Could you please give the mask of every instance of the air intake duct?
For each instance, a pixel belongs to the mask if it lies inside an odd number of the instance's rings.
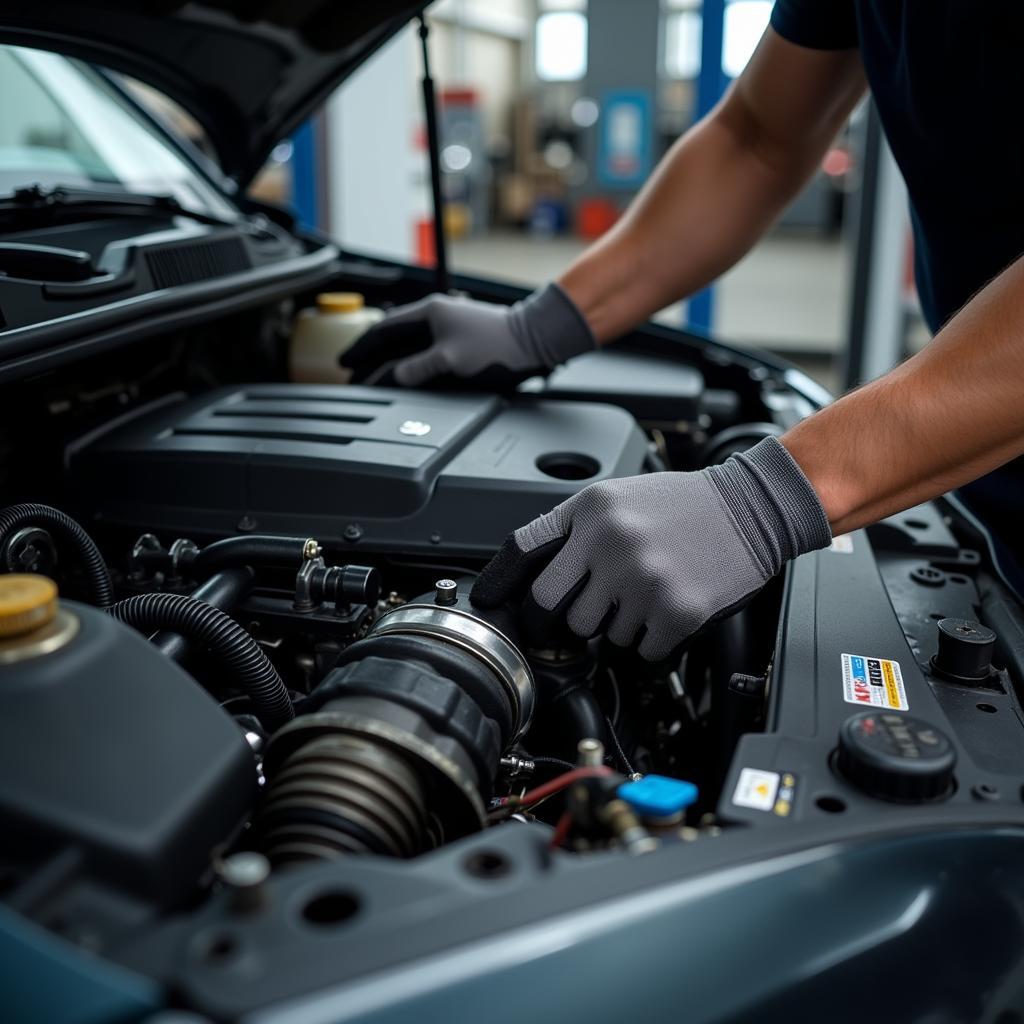
[[[260,846],[275,864],[361,853],[409,857],[482,828],[500,756],[528,727],[536,694],[530,669],[506,631],[459,600],[454,604],[415,602],[382,616],[365,639],[348,648],[339,663],[298,710],[298,718],[274,734],[266,752],[267,795],[257,823]]]

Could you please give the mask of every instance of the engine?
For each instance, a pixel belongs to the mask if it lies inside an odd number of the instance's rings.
[[[467,600],[475,572],[508,532],[593,481],[657,468],[658,458],[634,417],[616,405],[535,397],[510,402],[493,396],[399,392],[381,389],[268,384],[165,397],[68,444],[64,461],[72,505],[91,529],[48,505],[14,505],[0,514],[1,583],[23,594],[54,576],[82,601],[62,600],[58,616],[4,641],[20,683],[4,695],[17,714],[3,714],[5,774],[0,809],[25,837],[27,861],[41,844],[52,857],[76,849],[89,883],[131,880],[134,895],[160,908],[187,902],[216,875],[209,851],[264,857],[269,869],[356,855],[410,858],[509,821],[553,827],[545,798],[578,781],[576,843],[598,847],[643,843],[648,835],[636,811],[615,798],[616,787],[673,759],[649,727],[629,723],[633,704],[652,697],[642,683],[624,695],[613,666],[617,657],[575,637],[521,637],[514,607],[483,614]],[[54,736],[65,772],[50,764],[28,783],[17,767],[58,708],[68,731]],[[666,820],[678,826],[697,791],[687,781]],[[109,728],[82,728],[99,706],[111,717]],[[124,776],[144,798],[125,801]],[[89,764],[88,779],[69,766]]]
[[[780,426],[735,423],[738,404],[699,387],[659,405],[653,380],[631,401],[555,374],[547,392],[515,397],[414,393],[375,388],[257,384],[160,395],[67,440],[61,451],[63,508],[28,502],[0,509],[0,831],[4,901],[26,919],[166,987],[178,1002],[226,1020],[419,954],[491,934],[494,921],[532,923],[637,889],[791,851],[797,836],[833,844],[881,830],[1005,820],[1001,793],[1018,793],[1024,776],[1018,696],[1024,633],[1004,590],[933,505],[922,507],[797,561],[743,609],[695,639],[672,664],[652,665],[602,640],[533,632],[514,605],[484,614],[468,601],[475,576],[508,532],[595,480],[714,462]]]

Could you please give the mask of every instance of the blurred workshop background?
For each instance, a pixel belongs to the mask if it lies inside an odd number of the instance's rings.
[[[549,280],[613,224],[671,143],[715,104],[747,62],[769,19],[772,0],[442,0],[428,8],[430,58],[439,104],[445,221],[452,269],[533,286]],[[883,371],[926,340],[913,286],[912,253],[904,188],[869,104],[863,103],[837,138],[815,175],[767,238],[709,290],[659,313],[658,320],[784,355],[835,392]],[[433,261],[430,179],[421,87],[423,68],[421,42],[415,24],[385,46],[337,91],[318,115],[278,149],[253,188],[260,197],[291,204],[305,222],[334,236],[346,248],[425,265]],[[169,111],[193,137],[199,130],[177,111]]]

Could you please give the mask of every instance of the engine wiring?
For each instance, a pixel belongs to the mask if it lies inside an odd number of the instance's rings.
[[[572,814],[567,810],[560,817],[549,842],[549,849],[556,849],[562,847],[568,837],[572,827]]]
[[[604,672],[610,684],[614,701],[612,712],[610,716],[610,722],[613,727],[618,724],[621,707],[621,697],[617,677],[612,669],[609,666]]]
[[[546,766],[555,767],[565,771],[571,771],[577,766],[571,762],[558,757],[548,756],[534,756],[531,759],[536,766]]]
[[[615,751],[627,775],[632,776],[636,775],[637,773],[627,756],[616,732],[614,723],[610,717],[606,716],[606,721],[608,725],[609,734],[615,747]]]
[[[515,812],[535,808],[543,801],[565,790],[574,783],[583,779],[605,777],[615,774],[608,765],[577,767],[554,778],[520,795],[495,798],[492,802],[488,818],[489,823],[496,823],[503,820]]]

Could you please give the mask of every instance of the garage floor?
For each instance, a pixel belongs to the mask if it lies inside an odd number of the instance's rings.
[[[764,240],[739,264],[724,276],[716,288],[715,334],[723,340],[776,351],[785,355],[833,391],[838,388],[838,374],[833,364],[845,337],[849,280],[848,256],[840,240],[777,234]],[[454,242],[451,247],[452,268],[528,285],[538,285],[559,274],[584,247],[579,240],[568,238],[546,238],[511,232],[489,234]],[[683,308],[678,304],[658,314],[657,319],[679,325]]]

